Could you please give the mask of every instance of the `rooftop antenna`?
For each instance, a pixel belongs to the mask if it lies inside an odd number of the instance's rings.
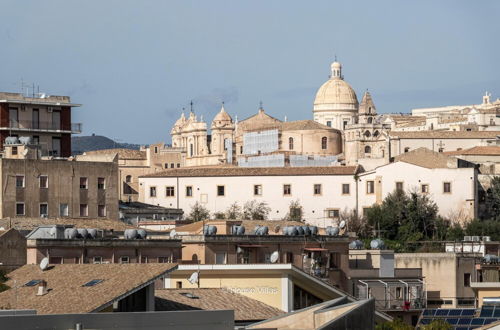
[[[261,101],[259,101],[259,110],[263,110],[263,102]]]
[[[334,54],[334,61],[337,62],[337,56],[338,55]]]
[[[193,112],[193,102],[191,99],[190,106],[190,111]]]

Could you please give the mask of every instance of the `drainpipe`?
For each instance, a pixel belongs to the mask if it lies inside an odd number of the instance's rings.
[[[361,280],[358,280],[361,284],[366,285],[366,299],[369,299],[369,287],[368,283]]]

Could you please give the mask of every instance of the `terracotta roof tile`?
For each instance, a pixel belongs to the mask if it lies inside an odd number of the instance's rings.
[[[88,313],[99,310],[111,303],[117,298],[134,290],[176,268],[176,264],[159,264],[67,264],[55,265],[44,271],[37,265],[26,265],[8,274],[9,280],[5,283],[11,288],[0,294],[0,309],[36,309],[38,314]],[[49,291],[46,295],[36,296],[38,286],[27,287],[23,285],[32,280],[46,280]],[[83,287],[82,285],[96,279],[104,280],[92,287]]]
[[[318,129],[337,130],[312,120],[300,120],[298,121],[283,122],[281,125],[282,130],[314,130]]]
[[[161,172],[144,175],[139,177],[207,177],[230,176],[264,176],[315,175],[355,175],[357,171],[357,166],[329,166],[327,167],[256,167],[252,168],[238,167],[207,167],[187,168],[169,169]]]
[[[126,229],[132,229],[136,227],[117,220],[103,219],[92,219],[54,218],[24,218],[17,217],[9,219],[7,218],[0,219],[0,227],[6,228],[14,228],[18,230],[31,230],[39,226],[46,225],[73,225],[76,227],[88,228],[105,229],[109,230],[112,229],[116,231],[122,231]]]
[[[414,132],[396,131],[392,131],[388,134],[392,137],[408,139],[468,139],[495,138],[500,135],[500,131],[434,131],[418,131]]]
[[[234,310],[235,314],[235,320],[240,321],[253,321],[266,319],[284,314],[285,312],[254,299],[219,288],[200,288],[198,289],[168,289],[156,290],[155,295],[155,311],[162,311],[193,310]],[[192,295],[198,298],[189,298],[186,294]]]
[[[445,154],[450,155],[496,155],[496,156],[500,155],[500,146],[477,146],[472,148],[454,151],[449,152],[445,152]]]
[[[395,157],[395,161],[400,161],[423,167],[428,168],[457,168],[457,159],[444,154],[429,150],[429,149],[422,147]]]
[[[85,153],[86,155],[107,154],[118,154],[120,159],[139,160],[146,160],[147,156],[145,151],[130,149],[121,148],[117,148],[115,149],[106,149],[90,151],[86,151]]]

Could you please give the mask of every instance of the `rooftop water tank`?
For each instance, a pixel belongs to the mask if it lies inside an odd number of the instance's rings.
[[[138,238],[142,239],[146,239],[147,235],[147,234],[146,230],[142,229],[139,229],[137,230]]]
[[[380,250],[385,249],[385,243],[380,239],[375,239],[371,241],[370,244],[371,249],[376,249]]]
[[[78,237],[81,238],[86,239],[88,234],[88,233],[87,229],[83,228],[79,228],[77,229],[78,235]]]

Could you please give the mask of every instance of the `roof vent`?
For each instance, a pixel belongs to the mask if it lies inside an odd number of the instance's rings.
[[[193,299],[199,299],[199,297],[195,295],[194,295],[191,293],[185,292],[181,292],[180,294],[188,298]]]

